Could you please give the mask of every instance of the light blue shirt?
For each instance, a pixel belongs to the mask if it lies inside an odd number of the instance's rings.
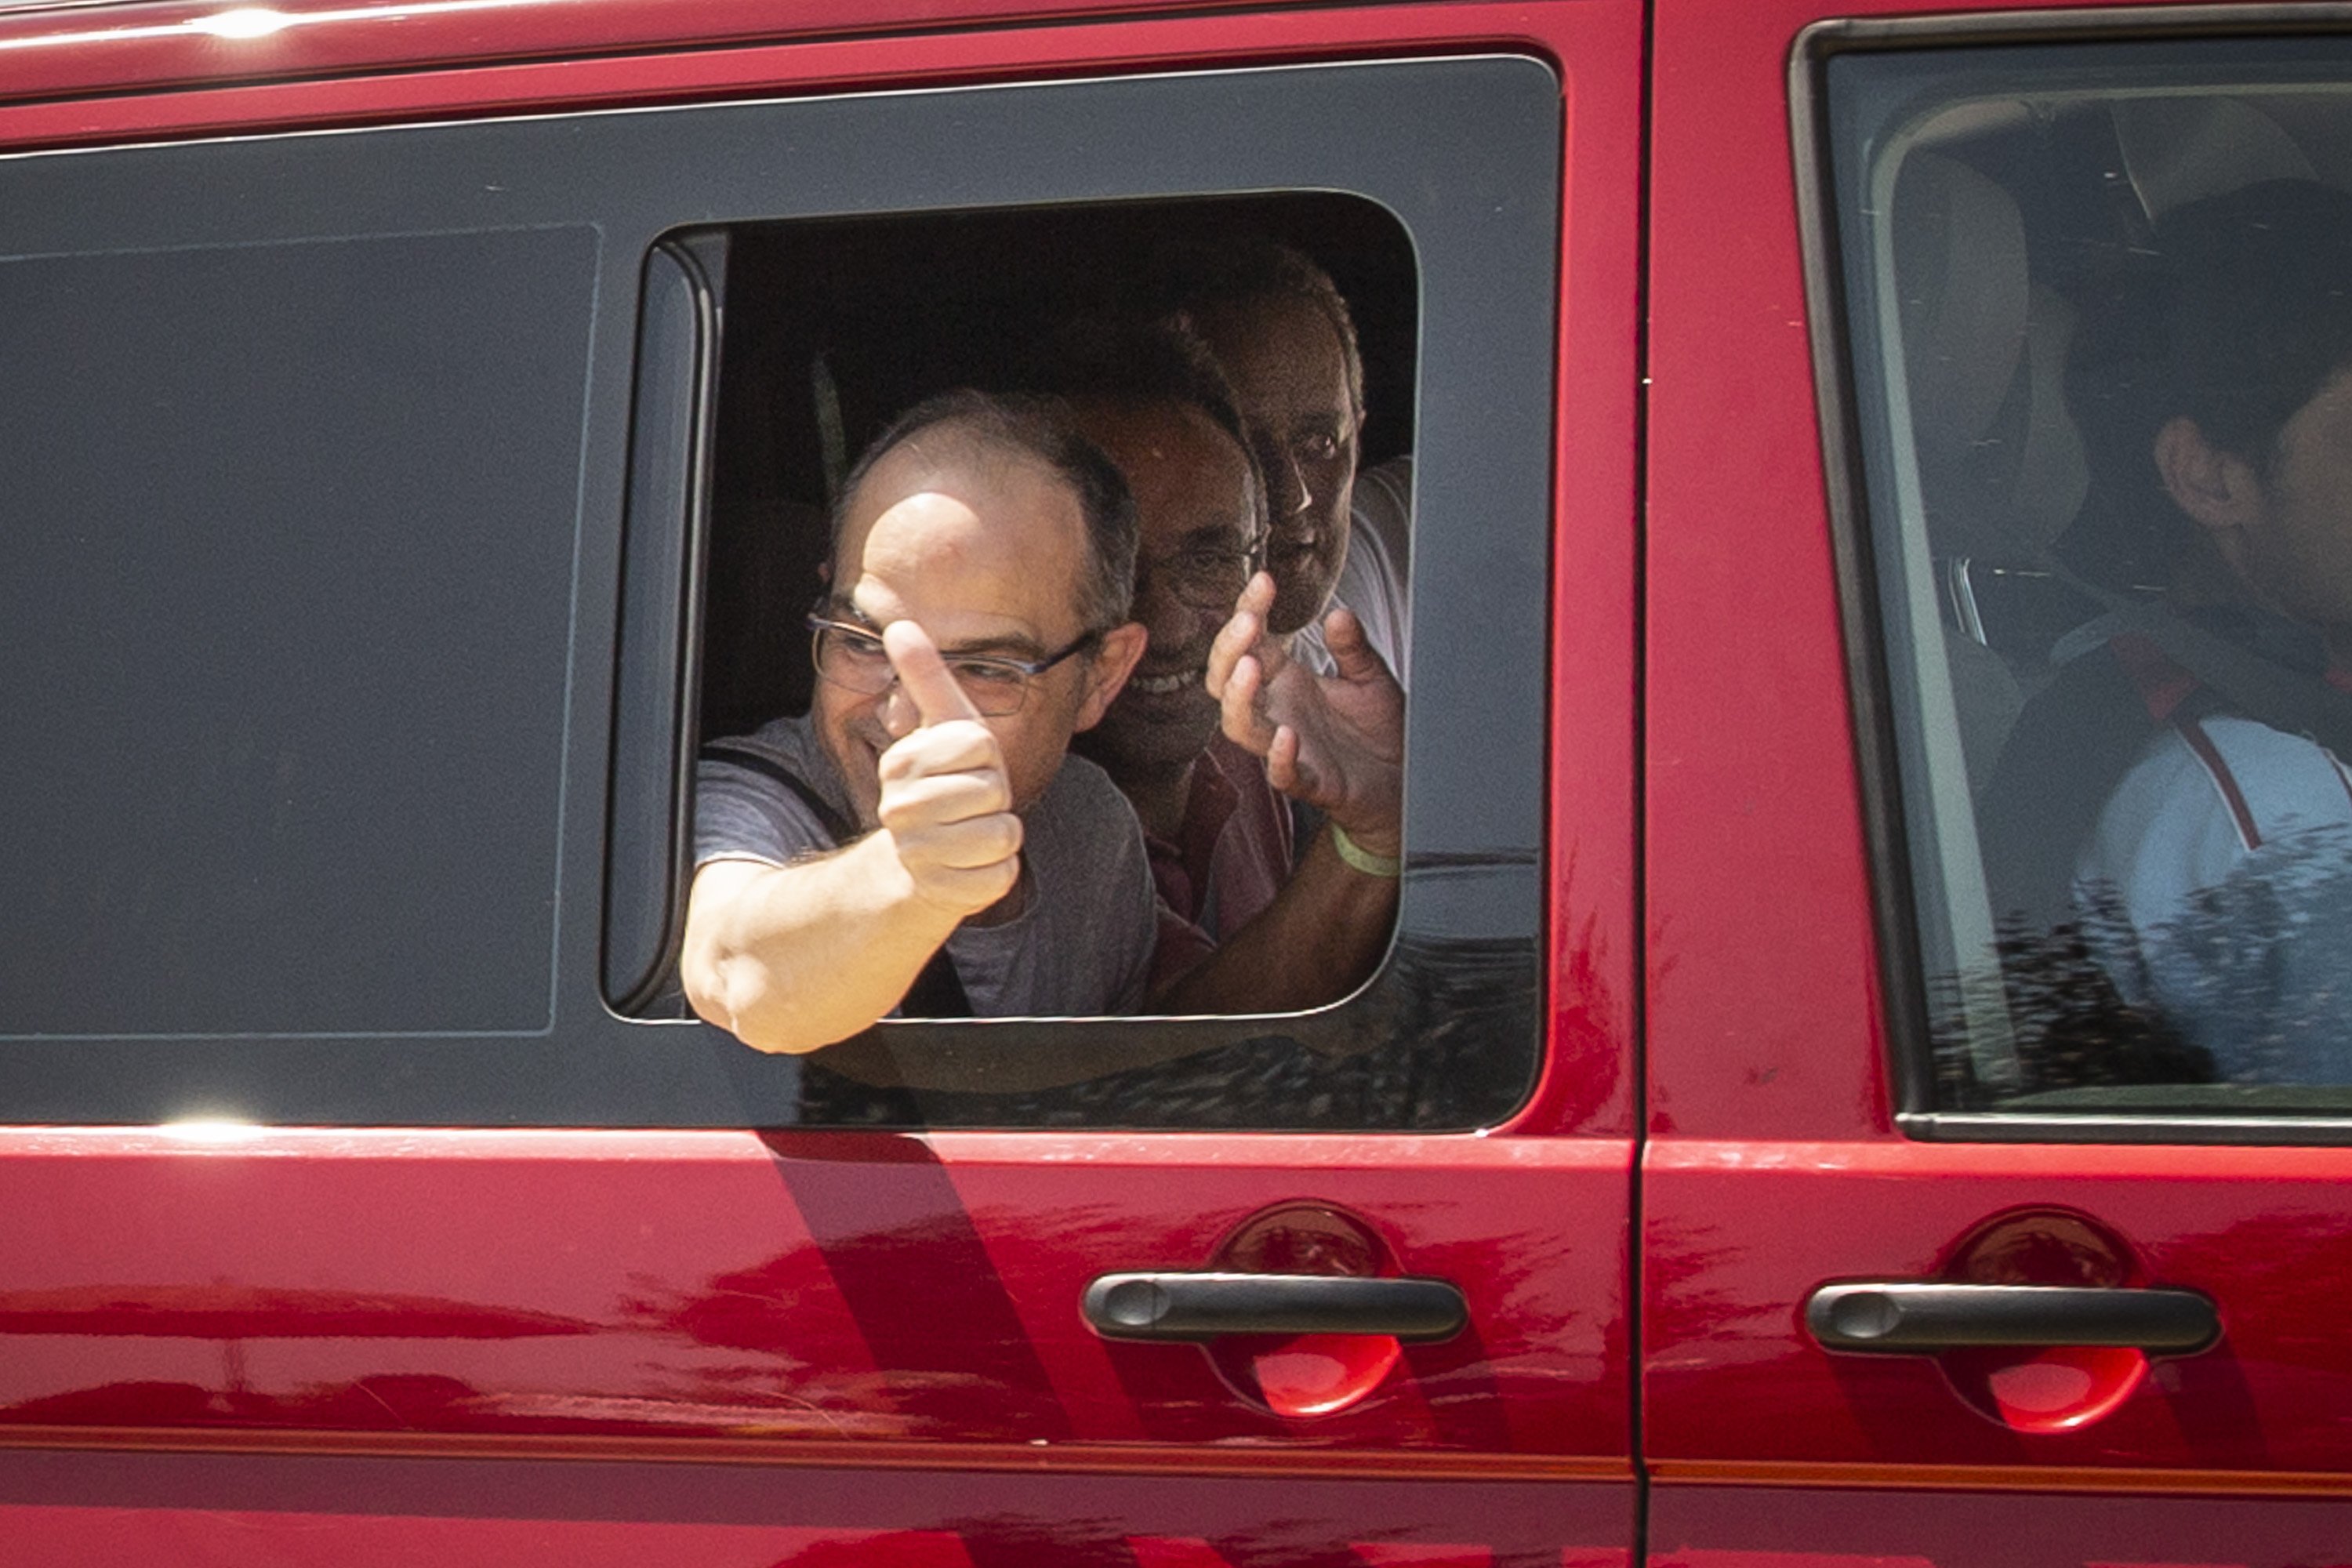
[[[2210,1051],[2221,1079],[2246,1083],[2352,1084],[2352,773],[2315,741],[2225,714],[2162,729],[2110,795],[2077,859],[2073,898],[2089,942],[2126,1001],[2160,1015],[2183,1038]]]

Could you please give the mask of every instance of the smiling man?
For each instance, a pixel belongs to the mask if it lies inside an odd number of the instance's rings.
[[[1399,858],[1402,693],[1349,616],[1337,616],[1344,668],[1325,679],[1289,659],[1286,642],[1265,630],[1273,581],[1256,571],[1266,531],[1265,493],[1229,390],[1207,349],[1180,327],[1091,322],[1075,326],[1050,357],[1054,384],[1073,405],[1080,428],[1122,469],[1136,501],[1140,535],[1133,610],[1150,639],[1136,672],[1079,748],[1102,764],[1133,805],[1145,830],[1155,883],[1168,910],[1155,973],[1168,1011],[1273,1012],[1325,1005],[1351,992],[1376,966],[1395,919]],[[1304,857],[1294,858],[1286,794],[1324,814]]]
[[[1133,504],[1119,476],[1050,404],[956,392],[918,406],[877,440],[845,482],[835,518],[829,592],[810,616],[818,679],[813,710],[709,748],[697,784],[696,858],[681,965],[695,1011],[762,1051],[803,1053],[848,1037],[899,1007],[915,1016],[1090,1016],[1133,1006],[1147,984],[1157,915],[1141,839],[1126,802],[1097,766],[1065,755],[1072,735],[1103,718],[1143,649],[1145,630],[1129,619],[1136,536]]]
[[[1264,493],[1228,391],[1204,347],[1173,329],[1093,324],[1074,329],[1055,353],[1053,378],[1071,398],[1080,427],[1121,469],[1136,500],[1139,534],[1134,614],[1150,637],[1136,671],[1098,725],[1078,740],[1078,750],[1108,771],[1142,820],[1157,889],[1170,910],[1198,929],[1202,948],[1231,936],[1269,904],[1287,878],[1293,858],[1290,815],[1257,758],[1221,734],[1219,704],[1204,679],[1214,642],[1262,555],[1266,530]],[[1163,973],[1186,961],[1164,953]]]

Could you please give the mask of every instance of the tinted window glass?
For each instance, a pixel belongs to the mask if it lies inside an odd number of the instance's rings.
[[[0,406],[0,468],[9,474],[11,524],[0,533],[1,784],[12,847],[0,865],[0,986],[6,1033],[39,1035],[341,1034],[545,1028],[549,1016],[569,599],[593,278],[593,234],[576,226],[24,258],[0,263],[0,356],[16,391]]]
[[[1922,1061],[1913,1108],[2060,1114],[2332,1113],[2352,1099],[2352,125],[2340,44],[2169,44],[1847,55],[1829,61],[1836,198],[1869,498],[1871,549],[1901,777],[1899,810],[1933,1062]]]

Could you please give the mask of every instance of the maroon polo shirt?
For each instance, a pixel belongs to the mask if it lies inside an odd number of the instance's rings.
[[[1284,798],[1267,783],[1261,760],[1219,733],[1194,765],[1184,820],[1175,840],[1145,834],[1150,868],[1162,906],[1153,984],[1163,984],[1202,960],[1265,908],[1286,881],[1292,864],[1291,819]]]

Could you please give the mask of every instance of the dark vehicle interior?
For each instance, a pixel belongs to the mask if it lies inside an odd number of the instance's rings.
[[[997,390],[1054,328],[1080,312],[1117,309],[1147,283],[1170,246],[1221,231],[1260,234],[1295,245],[1324,267],[1352,307],[1365,365],[1367,415],[1360,462],[1366,468],[1412,448],[1416,282],[1409,239],[1391,217],[1361,197],[1277,195],[1024,211],[970,212],[741,226],[730,233],[699,727],[705,739],[743,731],[778,715],[806,710],[811,674],[802,613],[818,591],[832,490],[866,443],[898,414],[933,393],[964,385]]]
[[[727,232],[723,341],[703,614],[698,734],[706,742],[808,708],[814,671],[803,613],[820,591],[829,509],[843,476],[891,418],[927,396],[950,388],[1017,389],[1024,359],[1074,317],[1150,312],[1171,256],[1210,237],[1259,237],[1291,245],[1325,268],[1350,306],[1363,362],[1366,416],[1360,436],[1359,471],[1413,450],[1419,283],[1412,240],[1390,214],[1359,196],[1295,194],[744,225]],[[864,1082],[834,1053],[803,1067],[803,1115],[819,1121],[999,1124],[1133,1119],[1223,1120],[1245,1104],[1311,1100],[1346,1117],[1380,1116],[1368,1106],[1402,1104],[1394,1064],[1320,1058],[1269,1037],[1158,1068],[1118,1073],[1056,1091],[1018,1094],[924,1092]]]

